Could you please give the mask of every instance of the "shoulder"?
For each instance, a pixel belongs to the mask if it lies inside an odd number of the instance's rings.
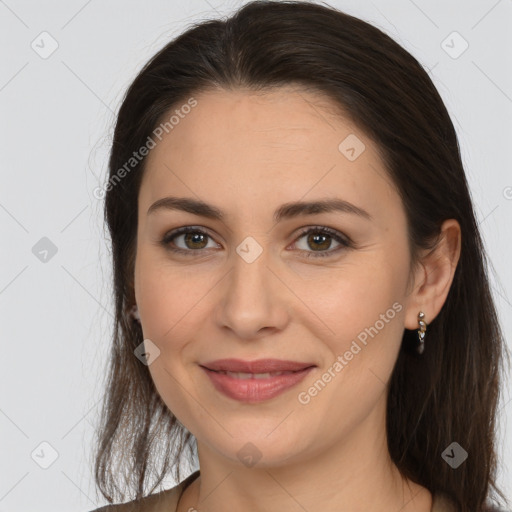
[[[126,503],[107,505],[96,509],[90,512],[175,512],[178,502],[180,496],[186,487],[199,476],[199,470],[197,470],[179,484],[172,488],[158,493],[152,494],[140,500],[134,500]]]
[[[174,512],[176,508],[171,508],[172,506],[176,507],[178,499],[179,486],[154,494],[148,496],[140,500],[134,500],[129,502],[104,506],[90,512],[156,512],[162,510],[169,510],[169,512]]]

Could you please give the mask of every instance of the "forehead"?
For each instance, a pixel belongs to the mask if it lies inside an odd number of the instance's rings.
[[[345,118],[341,119],[337,112],[342,109],[328,98],[316,92],[306,91],[289,86],[274,89],[264,92],[256,92],[248,90],[212,90],[193,96],[198,104],[172,128],[172,136],[163,145],[178,151],[183,143],[202,151],[220,149],[219,153],[225,155],[228,148],[250,152],[251,148],[260,149],[274,146],[290,150],[311,150],[319,140],[324,140],[326,146],[336,140],[344,131],[357,129]],[[217,143],[220,139],[228,143],[226,147],[218,148]],[[325,140],[326,132],[330,132],[331,138]]]
[[[197,103],[187,114],[183,114],[147,157],[145,173],[140,192],[140,203],[145,206],[166,194],[205,197],[218,199],[217,203],[234,202],[241,206],[254,199],[275,199],[274,203],[300,200],[306,193],[318,196],[344,196],[347,200],[366,202],[364,196],[370,197],[392,187],[380,159],[376,145],[346,116],[340,116],[341,109],[332,101],[321,94],[289,87],[285,87],[262,93],[244,90],[215,90],[193,95]]]

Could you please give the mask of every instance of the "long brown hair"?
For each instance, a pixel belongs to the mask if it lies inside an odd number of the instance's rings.
[[[160,399],[147,368],[134,355],[134,349],[143,341],[142,327],[127,314],[135,302],[133,281],[136,244],[138,194],[146,159],[142,159],[119,179],[119,171],[142,146],[171,109],[196,94],[217,87],[231,90],[242,87],[258,92],[292,84],[318,91],[333,100],[379,146],[388,172],[402,200],[406,213],[413,266],[420,249],[433,246],[443,220],[453,218],[460,223],[462,235],[461,255],[446,302],[428,329],[428,349],[419,357],[410,348],[415,331],[404,330],[402,347],[391,377],[387,413],[388,446],[392,458],[402,474],[432,491],[447,493],[463,512],[480,511],[491,492],[505,500],[496,483],[495,425],[502,370],[504,340],[489,285],[486,256],[468,188],[454,126],[439,93],[418,61],[382,31],[363,21],[326,6],[300,1],[256,1],[246,4],[227,19],[198,22],[158,52],[140,72],[127,91],[118,114],[109,163],[109,185],[105,199],[105,216],[112,242],[115,319],[107,386],[96,450],[95,479],[107,501],[124,500],[126,491],[137,500],[153,491],[173,468],[175,480],[180,480],[180,464],[186,452],[193,462],[195,440]],[[469,453],[468,459],[454,471],[440,455],[455,440]]]

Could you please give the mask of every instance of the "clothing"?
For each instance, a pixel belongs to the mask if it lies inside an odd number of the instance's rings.
[[[149,496],[144,499],[144,512],[176,512],[176,508],[180,497],[183,492],[199,475],[201,471],[197,470],[175,487]],[[431,512],[457,512],[456,508],[449,498],[440,494],[434,494]],[[102,507],[90,512],[140,512],[140,505],[135,505],[132,501],[124,504],[113,505]]]

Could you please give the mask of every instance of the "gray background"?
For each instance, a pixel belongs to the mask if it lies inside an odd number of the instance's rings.
[[[105,503],[97,498],[93,482],[91,444],[103,389],[102,372],[110,341],[112,314],[108,245],[102,223],[102,202],[95,198],[92,190],[105,182],[107,158],[114,117],[125,89],[142,65],[172,37],[178,34],[191,22],[227,14],[244,2],[212,0],[169,1],[115,0],[30,1],[0,0],[0,157],[1,161],[0,220],[2,231],[0,294],[2,356],[0,415],[1,449],[0,512],[87,511]],[[512,129],[512,76],[510,63],[512,0],[459,1],[379,0],[364,2],[331,0],[329,4],[377,25],[405,47],[428,69],[454,120],[480,225],[494,269],[490,277],[504,330],[509,344],[512,330],[511,265],[512,176],[509,157]],[[512,494],[512,439],[509,422],[512,417],[512,403],[508,384],[504,389],[499,416],[501,469],[500,482],[510,498]],[[59,47],[49,56],[53,44]]]

